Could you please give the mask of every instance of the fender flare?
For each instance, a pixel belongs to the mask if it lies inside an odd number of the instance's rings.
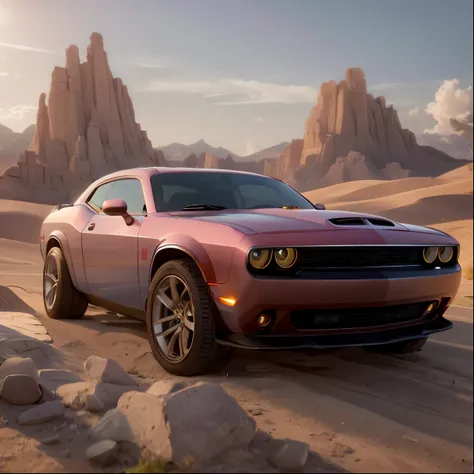
[[[66,235],[62,231],[56,230],[50,234],[46,240],[46,250],[52,240],[57,242],[66,260],[66,261],[73,285],[77,288],[77,282],[73,264],[72,263],[72,256],[70,250],[68,241]],[[47,252],[45,256],[46,258]]]
[[[172,249],[181,251],[188,255],[196,264],[200,270],[203,277],[206,283],[217,283],[214,268],[210,258],[207,252],[202,245],[196,240],[184,235],[172,235],[164,241],[155,249],[151,262],[149,274],[149,282],[152,278],[152,268],[153,270],[155,260],[161,252]]]

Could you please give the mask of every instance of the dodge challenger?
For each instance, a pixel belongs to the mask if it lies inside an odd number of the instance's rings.
[[[223,170],[151,167],[125,170],[105,176],[91,184],[74,203],[55,206],[43,222],[40,234],[40,248],[44,260],[43,293],[45,310],[50,319],[81,318],[90,304],[146,322],[150,346],[158,363],[170,373],[187,376],[209,373],[227,361],[233,348],[256,350],[276,350],[361,346],[372,352],[405,353],[420,350],[430,334],[450,329],[453,325],[444,316],[460,285],[459,244],[452,236],[430,228],[406,224],[368,214],[325,210],[324,205],[314,204],[280,180],[251,173]]]

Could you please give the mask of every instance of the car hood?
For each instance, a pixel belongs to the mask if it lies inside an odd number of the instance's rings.
[[[346,230],[355,228],[354,222],[345,221],[342,219],[378,219],[384,221],[386,225],[374,226],[366,220],[356,227],[374,228],[401,231],[410,231],[407,227],[391,220],[368,214],[342,211],[286,209],[258,209],[256,210],[240,210],[229,212],[224,211],[212,212],[205,211],[195,212],[182,212],[172,213],[173,216],[227,225],[237,228],[246,229],[254,233],[269,233],[300,232]]]

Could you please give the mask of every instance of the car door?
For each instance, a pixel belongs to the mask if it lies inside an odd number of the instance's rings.
[[[109,302],[129,308],[141,309],[138,279],[138,235],[141,222],[146,212],[145,200],[141,182],[135,178],[122,178],[99,186],[92,194],[87,203],[96,213],[84,229],[82,235],[82,245],[85,273],[91,295]],[[129,213],[135,218],[135,222],[128,226],[122,216],[108,216],[102,212],[102,204],[108,199],[123,199],[127,204]]]

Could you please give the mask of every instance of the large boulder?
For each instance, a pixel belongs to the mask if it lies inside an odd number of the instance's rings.
[[[192,457],[199,463],[213,458],[230,449],[247,447],[253,438],[256,430],[255,421],[247,415],[234,398],[219,385],[207,383],[201,383],[180,390],[165,397],[157,397],[147,393],[131,392],[124,394],[118,402],[118,408],[124,415],[131,429],[135,442],[142,448],[142,455],[180,464],[184,459]]]

